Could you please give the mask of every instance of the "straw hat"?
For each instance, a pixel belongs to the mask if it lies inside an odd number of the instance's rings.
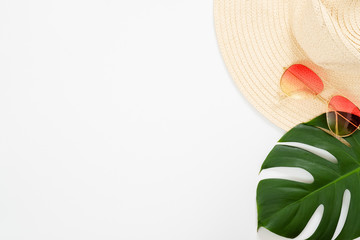
[[[360,107],[360,1],[356,0],[215,0],[214,5],[216,32],[223,57],[230,73],[243,94],[261,113],[281,128],[287,130],[300,123],[309,120],[326,111],[327,105],[317,98],[297,99],[286,97],[281,91],[279,83],[284,70],[293,64],[298,63],[306,65],[318,74],[324,82],[325,88],[321,96],[328,99],[335,94],[342,94]]]

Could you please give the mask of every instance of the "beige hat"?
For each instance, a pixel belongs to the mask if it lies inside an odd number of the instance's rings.
[[[297,99],[286,97],[282,92],[280,86],[280,79],[285,69],[297,62],[306,65],[318,74],[324,82],[325,88],[321,96],[328,99],[335,94],[343,95],[360,107],[360,0],[214,0],[215,22],[218,40],[223,57],[230,72],[237,85],[249,101],[265,116],[281,128],[287,130],[299,123],[307,121],[320,114],[325,112],[327,107],[325,103],[317,98]]]

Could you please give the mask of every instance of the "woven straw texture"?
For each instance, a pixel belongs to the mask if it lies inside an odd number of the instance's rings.
[[[325,85],[325,89],[321,95],[324,98],[329,99],[336,94],[341,94],[360,106],[360,1],[356,0],[290,0],[214,0],[214,7],[215,23],[218,41],[225,63],[230,73],[240,90],[254,107],[279,127],[288,130],[298,124],[309,120],[326,111],[327,107],[325,103],[317,98],[297,99],[286,97],[281,91],[279,83],[284,70],[293,64],[300,63],[309,67],[321,77]]]

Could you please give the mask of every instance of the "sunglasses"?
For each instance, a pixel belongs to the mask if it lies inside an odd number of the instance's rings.
[[[337,136],[342,137],[347,137],[354,133],[360,127],[360,111],[358,107],[349,100],[343,96],[339,95],[332,96],[330,100],[327,100],[320,96],[320,94],[324,88],[324,83],[318,75],[306,66],[299,64],[295,64],[286,69],[283,75],[282,75],[280,83],[281,89],[287,96],[300,99],[311,97],[316,97],[327,104],[326,119],[330,131]]]

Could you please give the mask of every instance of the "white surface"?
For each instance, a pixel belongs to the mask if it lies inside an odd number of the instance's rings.
[[[283,133],[255,111],[238,92],[228,75],[217,47],[213,25],[212,0],[153,0],[126,1],[122,0],[24,0],[18,1],[2,0],[0,4],[0,179],[0,239],[13,240],[83,239],[164,240],[214,240],[257,239],[255,193],[261,163]]]

